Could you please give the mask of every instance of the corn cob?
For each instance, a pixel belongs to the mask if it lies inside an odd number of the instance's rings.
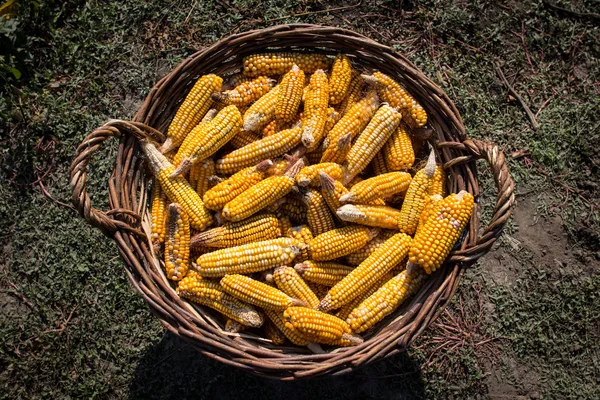
[[[248,326],[240,323],[239,322],[232,319],[227,319],[224,329],[226,332],[231,333],[238,333],[248,328]]]
[[[444,198],[440,195],[434,195],[428,197],[425,201],[425,205],[419,217],[419,221],[415,232],[415,236],[424,225],[427,221],[431,215],[435,214],[439,211],[437,206],[441,206],[441,202]]]
[[[323,70],[317,70],[311,77],[308,91],[305,98],[302,122],[302,143],[310,150],[317,148],[323,139],[328,110],[329,85],[327,76]]]
[[[277,215],[278,223],[280,234],[283,237],[290,237],[285,234],[292,228],[292,226],[290,219],[286,216],[282,215]]]
[[[308,245],[314,237],[310,229],[307,225],[302,225],[289,228],[284,236],[296,239]]]
[[[257,183],[243,192],[225,205],[222,212],[224,218],[233,221],[239,221],[252,215],[281,198],[290,192],[294,186],[295,182],[294,178],[297,172],[305,163],[300,159],[284,176],[271,176]]]
[[[295,64],[303,71],[309,74],[314,72],[319,69],[326,69],[330,66],[330,61],[326,55],[291,52],[279,52],[277,53],[271,53],[255,54],[245,57],[243,61],[244,67],[244,75],[249,76],[268,75],[266,76],[286,74]]]
[[[194,164],[190,170],[189,182],[191,186],[196,188],[196,192],[202,197],[210,188],[210,184],[209,177],[214,176],[216,172],[215,169],[215,163],[212,158],[208,158],[201,162]]]
[[[417,172],[413,178],[406,193],[404,201],[400,212],[399,225],[400,231],[412,235],[415,231],[418,224],[420,215],[425,205],[425,200],[429,195],[432,179],[435,172],[435,154],[432,150],[429,156],[428,161],[425,167]]]
[[[242,123],[241,114],[236,106],[227,106],[218,113],[214,119],[204,125],[198,131],[193,130],[186,139],[175,156],[174,161],[178,166],[173,175],[178,175],[187,172],[193,163],[203,160],[212,155],[236,135],[240,132]]]
[[[273,274],[273,278],[278,288],[290,297],[299,299],[305,302],[308,307],[316,308],[319,304],[319,300],[306,283],[298,274],[294,268],[287,266],[282,266],[275,269]]]
[[[405,125],[401,123],[386,143],[382,151],[385,158],[385,161],[388,168],[393,171],[402,170],[407,170],[412,167],[415,160],[415,155],[411,140]]]
[[[285,153],[300,144],[301,136],[301,128],[291,128],[279,132],[270,136],[263,138],[230,153],[217,161],[216,166],[217,172],[223,174],[231,174],[249,166],[255,165],[261,161],[279,156]]]
[[[265,125],[261,132],[261,137],[265,137],[270,136],[282,130],[283,125],[284,126],[281,122],[277,120],[274,120]]]
[[[317,164],[319,163],[324,151],[325,140],[321,145],[310,151],[306,153],[306,157],[309,165]]]
[[[332,104],[338,104],[342,102],[349,88],[353,73],[352,66],[350,60],[346,55],[338,54],[334,61],[331,72],[329,96],[329,102]]]
[[[320,162],[334,162],[340,164],[342,164],[350,150],[352,145],[352,137],[350,133],[348,133],[339,138],[336,142],[329,145],[328,138],[325,139],[324,144],[324,148]],[[326,157],[325,154],[329,149],[329,153]]]
[[[205,207],[200,197],[184,178],[180,176],[173,178],[170,177],[175,168],[167,159],[152,143],[144,142],[141,145],[153,173],[165,193],[171,202],[178,203],[189,219],[191,227],[199,230],[203,230],[212,223],[212,216]]]
[[[345,96],[341,103],[338,106],[338,111],[342,117],[352,108],[355,103],[359,101],[362,96],[362,94],[364,83],[359,73],[354,73]]]
[[[344,321],[334,316],[312,309],[305,307],[288,307],[283,314],[283,319],[287,328],[299,333],[304,337],[311,341],[333,345],[351,346],[359,344],[364,341],[360,336],[353,334],[348,324]]]
[[[243,129],[246,131],[259,131],[268,123],[275,118],[275,111],[280,88],[279,86],[276,86],[260,98],[245,111],[243,118]]]
[[[277,218],[271,214],[259,214],[248,218],[239,222],[226,222],[221,226],[199,233],[193,236],[190,244],[192,247],[205,246],[213,248],[224,248],[238,246],[244,244],[278,238],[280,235]]]
[[[299,333],[286,327],[283,318],[283,312],[270,309],[265,309],[264,312],[267,317],[285,336],[291,342],[296,345],[301,346],[306,346],[308,341]]]
[[[332,260],[352,253],[362,248],[372,239],[377,236],[380,230],[354,225],[344,227],[331,230],[315,237],[309,244],[312,259],[316,261],[323,261]]]
[[[224,275],[224,277],[219,281],[225,292],[247,303],[267,309],[283,310],[289,307],[302,305],[306,304],[302,300],[296,299],[289,296],[283,292],[269,285],[243,275],[235,274]]]
[[[306,205],[307,209],[307,221],[310,228],[314,235],[319,235],[335,228],[335,223],[332,215],[322,195],[317,191],[311,188],[310,187],[302,197]]]
[[[445,180],[446,176],[442,166],[437,165],[433,176],[432,181],[430,186],[429,195],[433,196],[434,195],[439,195],[443,197],[446,196],[446,191]]]
[[[336,211],[343,206],[340,200],[341,197],[349,192],[342,183],[333,179],[324,172],[321,171],[319,175],[321,186],[321,192],[327,204],[332,212],[337,216]],[[382,199],[377,199],[370,203],[373,205],[385,205],[385,201]]]
[[[221,285],[217,282],[206,280],[197,275],[190,276],[189,274],[183,280],[179,281],[177,292],[179,296],[199,304],[205,305],[244,325],[252,327],[259,327],[263,324],[264,320],[261,314],[252,306],[243,302],[228,294],[223,292]]]
[[[272,165],[271,160],[265,160],[253,167],[246,168],[238,172],[227,179],[219,183],[205,193],[203,199],[207,208],[214,210],[220,210],[229,202],[265,178],[266,172]]]
[[[334,109],[336,108],[330,107],[327,110],[327,117],[325,123],[324,132],[324,136],[326,136],[329,132],[341,118],[341,114]]]
[[[305,153],[306,149],[304,146],[300,146],[291,154],[285,154],[281,157],[275,159],[272,167],[267,171],[267,175],[271,176],[278,175],[282,175],[292,166],[299,160],[302,159]]]
[[[276,106],[276,113],[275,111],[276,120],[279,120],[284,123],[292,122],[295,118],[301,103],[305,76],[304,72],[295,64],[290,71],[285,74],[281,81]]]
[[[278,238],[217,250],[200,256],[197,260],[197,265],[194,267],[201,276],[206,277],[220,277],[229,274],[246,274],[260,271],[291,263],[300,253],[301,249],[305,249],[307,246],[297,240],[289,238]]]
[[[291,220],[296,223],[301,223],[306,221],[306,206],[303,201],[295,197],[286,196],[285,203],[282,204],[279,211],[285,215],[288,215]]]
[[[319,310],[326,311],[339,308],[364,293],[384,275],[406,257],[411,241],[410,236],[400,233],[393,236],[385,242],[362,263],[328,291],[328,295],[320,301]]]
[[[313,283],[331,287],[338,283],[340,281],[354,269],[352,268],[338,263],[330,262],[323,262],[305,261],[302,263],[296,264],[294,268],[305,280]]]
[[[335,314],[339,319],[346,320],[352,311],[357,307],[365,300],[378,290],[387,282],[395,276],[390,272],[384,275],[376,282],[364,293],[341,307]]]
[[[253,132],[247,131],[242,130],[229,141],[229,143],[234,149],[238,149],[248,145],[260,139],[260,137]]]
[[[422,106],[411,96],[412,104],[411,109],[403,109],[402,113],[408,125],[412,128],[419,128],[424,126],[427,122],[428,117],[426,112]]]
[[[286,342],[286,338],[282,331],[278,329],[272,321],[267,320],[263,327],[265,336],[272,341],[273,344],[280,345],[284,344]]]
[[[436,205],[433,212],[419,231],[415,237],[410,249],[409,258],[409,266],[414,270],[416,266],[421,266],[428,275],[437,270],[442,264],[459,238],[469,220],[473,210],[474,204],[474,198],[470,193],[462,191],[457,194],[452,194],[445,198]]]
[[[160,186],[159,182],[155,181],[153,184],[152,198],[151,215],[152,219],[151,224],[152,230],[151,235],[152,241],[155,247],[157,247],[164,242],[167,227],[166,225],[167,217],[166,208],[168,204],[167,199]]]
[[[234,105],[240,107],[245,106],[257,100],[268,92],[274,85],[275,81],[264,76],[260,76],[255,79],[243,82],[238,85],[233,89],[222,92],[216,92],[211,95],[212,100],[218,103],[229,105]]]
[[[333,179],[341,181],[344,175],[344,171],[341,165],[335,163],[331,163],[323,163],[307,166],[300,170],[296,176],[296,180],[299,186],[306,187],[306,186],[317,187],[321,186],[319,176],[320,172],[324,172]]]
[[[378,175],[360,182],[352,187],[349,192],[340,197],[340,202],[347,202],[369,204],[378,199],[387,198],[399,193],[407,190],[411,181],[411,177],[409,173],[403,172],[391,172],[383,175]]]
[[[178,204],[173,203],[169,205],[168,214],[168,223],[167,221],[168,231],[167,240],[165,246],[165,265],[167,278],[173,280],[181,280],[187,273],[189,264],[190,246],[190,230],[188,217]]]
[[[370,164],[373,171],[373,175],[376,176],[385,174],[391,172],[386,163],[385,156],[382,150],[376,153],[373,159]],[[348,187],[352,187],[352,184],[347,184]]]
[[[325,297],[329,289],[327,286],[318,284],[308,281],[307,284],[315,294],[318,298],[320,300]]]
[[[388,239],[394,235],[397,231],[387,230],[383,230],[380,234],[373,239],[368,242],[365,246],[357,251],[346,256],[344,260],[348,265],[353,266],[357,266],[361,263],[371,254],[378,248]]]
[[[364,169],[380,150],[399,124],[401,119],[401,114],[394,109],[384,104],[377,111],[365,129],[359,136],[346,157],[347,174],[344,183],[348,182]]]
[[[202,118],[212,105],[211,94],[221,89],[223,79],[213,74],[209,74],[201,77],[194,85],[179,108],[168,129],[167,134],[167,138],[161,147],[161,152],[166,153],[170,152],[180,145],[191,130],[199,124]]]
[[[359,205],[360,204],[354,205],[347,204],[338,209],[336,213],[341,220],[369,226],[387,229],[397,229],[400,216],[400,211],[394,208],[387,206]]]
[[[367,330],[397,309],[405,300],[418,290],[424,278],[424,274],[420,271],[410,274],[405,270],[386,282],[384,285],[363,301],[354,309],[350,313],[346,320],[351,327],[353,331],[360,333]]]
[[[325,151],[321,162],[336,162],[341,163],[345,159],[338,154],[336,145],[343,136],[350,134],[353,140],[359,133],[363,131],[375,114],[379,105],[379,99],[374,91],[367,93],[366,97],[360,100],[356,103],[350,109],[340,120],[327,135],[328,146]]]

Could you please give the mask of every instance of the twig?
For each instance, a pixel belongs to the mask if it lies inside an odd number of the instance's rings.
[[[69,208],[74,211],[77,212],[77,210],[72,205],[65,203],[62,202],[53,198],[51,194],[47,191],[43,184],[41,180],[40,179],[38,183],[43,194],[45,196],[55,203],[62,206]]]
[[[505,76],[497,63],[493,62],[492,63],[502,81],[509,91],[518,102],[521,106],[525,112],[527,117],[528,118],[533,129],[537,131],[540,127],[536,120],[535,116],[522,98],[515,90],[510,84],[507,80]]]
[[[6,281],[13,289],[12,291],[6,291],[10,294],[16,297],[22,302],[27,305],[30,309],[34,311],[38,311],[36,307],[22,294],[19,292],[17,286],[7,278]]]
[[[269,22],[281,20],[289,18],[294,18],[309,15],[338,11],[350,9],[358,7],[362,4],[362,0],[361,0],[356,4],[354,5],[338,7],[321,10],[307,12],[295,14],[292,14],[285,16],[272,19],[267,19],[263,18],[263,22]]]
[[[556,95],[556,93],[555,93],[547,99],[540,107],[536,113],[535,115],[536,121],[540,113],[550,102]]]
[[[533,72],[535,73],[535,70],[528,52],[526,43],[525,38],[525,29],[524,22],[525,21],[521,20],[521,36],[523,48],[528,62]]]
[[[561,7],[558,6],[552,2],[548,0],[544,0],[544,4],[548,7],[557,11],[579,18],[585,19],[600,20],[600,14],[594,13],[581,13],[574,11]]]

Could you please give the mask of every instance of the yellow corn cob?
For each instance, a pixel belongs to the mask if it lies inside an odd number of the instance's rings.
[[[224,329],[226,332],[233,333],[238,333],[248,328],[248,326],[240,323],[239,322],[232,319],[228,319],[226,322]]]
[[[337,108],[342,117],[353,107],[353,105],[361,99],[364,83],[359,73],[355,73],[352,78],[348,89],[344,98]]]
[[[247,303],[267,309],[283,310],[292,306],[305,305],[303,301],[289,296],[283,292],[269,285],[243,275],[235,274],[224,275],[224,277],[219,281],[225,292]]]
[[[327,76],[323,70],[317,70],[311,77],[308,91],[305,98],[302,122],[302,143],[310,150],[317,148],[320,145],[325,133],[325,126],[328,110],[329,85]]]
[[[305,280],[313,283],[331,287],[338,283],[340,281],[354,269],[352,268],[338,263],[330,262],[323,262],[305,261],[302,263],[296,264],[294,268]]]
[[[181,175],[172,179],[171,176],[175,168],[167,159],[152,143],[145,142],[141,144],[144,153],[149,163],[151,169],[155,177],[160,184],[164,192],[171,201],[179,204],[188,217],[192,228],[199,230],[203,230],[213,222],[210,212],[207,210],[198,194]]]
[[[273,344],[280,345],[284,344],[286,342],[286,338],[282,331],[278,329],[272,321],[267,320],[263,327],[265,336],[272,341]]]
[[[400,231],[412,235],[415,231],[418,224],[420,215],[425,205],[425,201],[428,196],[435,171],[435,154],[432,149],[427,163],[425,167],[417,172],[413,178],[406,193],[404,201],[401,209],[398,226]]]
[[[353,73],[352,66],[350,60],[346,55],[338,54],[334,61],[331,72],[329,96],[329,102],[332,104],[338,104],[342,102],[349,88]]]
[[[261,136],[264,137],[270,136],[282,130],[282,127],[286,125],[283,124],[278,120],[274,120],[270,122],[262,129]]]
[[[260,139],[260,137],[254,133],[249,131],[243,131],[243,130],[233,137],[229,142],[233,148],[238,149],[248,145]]]
[[[257,183],[240,194],[226,204],[223,209],[222,213],[224,218],[233,221],[240,221],[252,215],[278,200],[290,192],[296,182],[294,178],[297,172],[305,163],[300,159],[284,176],[271,176]]]
[[[276,119],[284,123],[292,122],[295,118],[301,103],[304,84],[305,75],[303,71],[299,69],[297,65],[294,65],[290,71],[285,74],[281,81],[276,106],[276,111],[275,113]]]
[[[245,106],[257,100],[268,92],[274,85],[275,81],[264,76],[260,76],[252,80],[241,83],[231,90],[213,93],[211,97],[214,102],[229,105],[235,105],[239,107]]]
[[[407,255],[411,240],[410,236],[400,233],[393,236],[385,242],[362,263],[328,291],[328,295],[320,302],[319,310],[326,311],[339,308],[367,291],[372,285],[401,261]]]
[[[307,225],[301,225],[299,226],[295,226],[290,228],[286,231],[285,236],[296,239],[308,245],[309,243],[314,237],[310,229]]]
[[[306,157],[308,161],[308,164],[318,164],[323,154],[324,148],[324,141],[321,145],[310,151],[306,153]]]
[[[361,263],[371,254],[378,248],[388,239],[394,235],[397,231],[387,230],[383,230],[378,236],[371,240],[362,248],[357,251],[346,256],[344,260],[348,265],[353,266],[357,266]]]
[[[151,235],[153,244],[158,247],[164,241],[167,228],[166,224],[167,218],[166,208],[168,204],[167,199],[160,186],[159,182],[155,181],[153,184],[151,213],[152,221],[152,231]]]
[[[385,161],[388,168],[393,171],[410,169],[415,161],[415,155],[411,140],[405,125],[401,123],[386,143],[382,151],[385,158]]]
[[[427,197],[425,201],[425,205],[419,217],[419,221],[415,232],[415,236],[424,225],[425,223],[431,215],[438,212],[438,207],[443,199],[442,195],[435,195]]]
[[[296,64],[300,69],[306,73],[312,73],[319,69],[326,69],[330,66],[330,61],[326,55],[291,52],[279,52],[277,53],[271,53],[255,54],[245,57],[243,61],[244,67],[244,75],[248,76],[269,75],[267,76],[285,74]]]
[[[288,216],[293,222],[297,223],[301,223],[306,221],[306,207],[302,200],[295,197],[286,196],[285,203],[282,204],[279,210],[283,214]]]
[[[318,261],[323,261],[332,260],[352,253],[362,248],[379,233],[379,230],[355,225],[351,225],[345,227],[334,229],[319,235],[309,242],[309,246],[311,253],[312,259]]]
[[[246,131],[259,131],[268,123],[275,118],[275,111],[280,88],[279,85],[273,88],[267,93],[260,98],[245,111],[243,118],[243,129]]]
[[[369,226],[387,229],[397,229],[400,216],[400,211],[394,208],[387,206],[359,205],[360,204],[353,205],[347,204],[338,209],[336,213],[341,220]]]
[[[367,330],[397,309],[405,300],[418,290],[424,278],[424,274],[420,271],[410,274],[405,270],[386,282],[384,285],[363,301],[354,309],[350,313],[346,319],[347,323],[351,326],[352,330],[359,333]]]
[[[264,312],[267,317],[285,336],[291,342],[296,345],[301,346],[306,346],[308,341],[300,334],[294,330],[287,328],[284,322],[283,317],[283,312],[279,310],[265,309]]]
[[[376,93],[371,91],[362,99],[357,102],[340,120],[327,135],[328,146],[324,153],[321,162],[342,162],[343,158],[337,153],[335,144],[339,143],[339,140],[345,135],[349,134],[353,140],[359,133],[363,131],[379,107],[379,99]]]
[[[282,215],[278,215],[278,223],[280,234],[283,237],[291,237],[286,235],[286,234],[292,227],[292,225],[290,219],[286,216]]]
[[[332,212],[337,216],[336,211],[344,205],[340,202],[340,197],[348,193],[348,189],[340,182],[335,180],[322,171],[319,175],[321,186],[321,193],[327,204]],[[377,199],[369,204],[376,205],[385,205],[385,201],[382,199]]]
[[[369,204],[378,199],[387,198],[407,190],[411,181],[411,177],[409,173],[403,172],[391,172],[386,174],[378,175],[360,182],[353,186],[349,192],[340,197],[340,202],[348,202],[365,204]]]
[[[366,292],[341,307],[335,314],[339,319],[346,320],[352,311],[357,307],[365,300],[379,289],[395,275],[390,272],[381,277],[378,281],[373,284]]]
[[[324,172],[333,179],[341,181],[344,175],[344,171],[341,165],[335,163],[331,163],[326,163],[315,164],[305,167],[301,170],[300,170],[296,176],[296,180],[299,186],[305,187],[307,186],[316,187],[320,187],[320,182],[319,173]]]
[[[325,123],[324,131],[324,135],[327,135],[329,132],[341,118],[341,117],[340,113],[336,111],[334,107],[329,107],[327,110],[327,117]]]
[[[348,182],[364,169],[380,150],[399,124],[401,119],[401,114],[394,109],[384,104],[377,111],[365,129],[359,136],[346,157],[347,174],[344,183]]]
[[[325,297],[329,289],[327,286],[318,284],[308,281],[307,284],[315,294],[318,298],[320,300]]]
[[[190,270],[188,274],[181,280],[179,282],[176,290],[178,295],[193,300],[198,299],[217,300],[221,300],[225,294],[221,286],[218,282],[202,278],[199,274],[192,270]]]
[[[412,263],[412,270],[417,265],[422,267],[428,275],[438,269],[442,264],[459,238],[469,220],[473,210],[474,204],[474,198],[470,193],[462,191],[457,194],[452,194],[440,201],[419,232],[415,237],[410,249],[409,258],[410,267]]]
[[[322,156],[320,160],[321,163],[328,162],[334,162],[340,164],[342,164],[350,150],[352,145],[352,137],[350,133],[341,136],[336,142],[330,144],[327,137],[324,142]]]
[[[204,246],[214,248],[224,248],[238,246],[244,244],[278,238],[280,235],[278,221],[274,215],[270,214],[259,214],[238,222],[225,222],[222,226],[205,231],[197,234],[192,237],[191,242],[192,247]]]
[[[262,180],[265,176],[268,169],[272,166],[272,162],[265,160],[253,167],[246,168],[238,172],[227,179],[219,183],[205,193],[203,199],[207,208],[214,210],[220,210],[229,202]]]
[[[299,299],[305,302],[307,306],[315,308],[319,305],[319,300],[306,283],[298,274],[294,268],[287,266],[282,266],[275,269],[273,273],[273,278],[278,288],[290,297]]]
[[[445,180],[446,178],[444,170],[441,166],[437,165],[434,173],[430,187],[429,193],[431,196],[435,195],[439,195],[443,197],[446,196],[446,189]]]
[[[299,332],[304,337],[313,342],[322,343],[333,345],[341,345],[350,346],[360,344],[363,340],[360,336],[353,334],[348,324],[344,321],[334,316],[312,309],[305,307],[288,307],[283,314],[283,318],[288,329]]]
[[[412,104],[411,109],[403,109],[402,113],[408,125],[412,128],[419,128],[424,126],[427,122],[428,117],[426,112],[422,106],[411,96]]]
[[[391,169],[389,169],[386,163],[385,156],[383,153],[383,149],[382,151],[377,152],[371,163],[371,166],[373,170],[373,175],[377,176],[391,172]],[[348,184],[349,187],[352,187],[353,185]]]
[[[291,263],[295,257],[299,255],[302,249],[308,247],[300,241],[290,238],[278,238],[217,250],[203,255],[198,258],[195,268],[199,274],[205,277],[219,277],[229,274],[246,274],[260,271]]]
[[[168,216],[168,230],[167,241],[165,245],[165,265],[167,278],[173,280],[181,280],[187,273],[189,264],[190,246],[190,229],[188,217],[178,204],[173,203],[169,205]]]
[[[236,106],[228,106],[223,109],[209,122],[200,125],[200,129],[194,129],[186,138],[174,158],[174,162],[177,166],[174,176],[179,175],[188,171],[194,163],[201,161],[212,155],[222,147],[236,135],[240,132],[242,121],[240,112]]]
[[[279,156],[285,153],[300,144],[301,136],[301,128],[290,128],[261,139],[234,151],[226,155],[216,163],[217,172],[223,174],[231,174],[249,166],[255,165],[261,161]]]
[[[202,197],[208,191],[210,187],[210,183],[209,178],[215,175],[215,163],[212,158],[208,158],[201,162],[195,164],[191,167],[190,172],[189,181],[191,186],[196,188],[196,192]]]
[[[314,235],[318,235],[335,228],[335,222],[326,202],[321,194],[316,189],[309,188],[307,192],[303,196],[303,201],[305,202],[307,209],[307,221],[310,228]]]
[[[220,90],[223,82],[221,78],[213,74],[200,77],[188,94],[176,113],[167,131],[167,138],[161,147],[161,151],[164,153],[170,152],[181,144],[190,131],[199,124],[202,118],[207,112],[212,104],[211,95],[215,92]]]

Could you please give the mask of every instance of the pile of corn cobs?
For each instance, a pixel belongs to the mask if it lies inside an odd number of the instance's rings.
[[[231,77],[226,91],[221,77],[212,74],[201,77],[190,91],[170,124],[164,144],[146,142],[141,145],[155,177],[152,204],[152,239],[157,253],[163,253],[167,278],[176,282],[179,296],[214,309],[228,317],[226,329],[230,331],[262,327],[265,336],[278,345],[288,340],[298,346],[313,346],[318,343],[348,347],[363,342],[359,335],[387,316],[420,287],[426,276],[440,267],[465,228],[473,209],[473,196],[465,191],[445,196],[445,175],[432,150],[427,161],[414,170],[415,156],[410,130],[426,125],[427,113],[399,83],[379,72],[360,75],[342,53],[334,58],[319,54],[269,53],[245,57],[242,74]]]

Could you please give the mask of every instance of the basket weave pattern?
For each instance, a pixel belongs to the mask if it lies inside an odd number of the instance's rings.
[[[208,357],[269,378],[291,380],[329,374],[339,375],[402,351],[435,320],[456,291],[462,271],[488,251],[499,236],[510,215],[514,201],[514,186],[503,154],[495,145],[467,138],[462,120],[455,106],[441,89],[425,76],[408,60],[391,49],[356,33],[339,28],[299,24],[272,27],[230,36],[189,57],[153,87],[132,121],[113,120],[96,129],[83,140],[70,167],[74,204],[83,218],[116,241],[129,279],[167,329],[185,340]],[[368,70],[378,70],[400,81],[426,109],[433,134],[429,139],[449,174],[448,189],[452,192],[467,190],[476,197],[476,206],[460,249],[453,252],[442,269],[433,274],[417,294],[408,302],[366,334],[364,343],[355,347],[335,349],[324,354],[313,354],[303,348],[275,345],[253,333],[230,334],[223,331],[224,320],[210,309],[190,304],[177,296],[173,287],[166,279],[150,241],[149,182],[151,176],[147,171],[137,141],[149,136],[160,142],[177,108],[199,76],[209,73],[227,75],[239,70],[243,56],[269,50],[291,50],[314,51],[333,55],[341,51],[352,58],[354,64]],[[109,180],[110,211],[104,212],[93,208],[86,189],[87,168],[91,158],[105,140],[112,137],[120,138],[115,167]],[[479,189],[475,159],[484,159],[490,166],[498,192],[491,222],[479,235]]]

